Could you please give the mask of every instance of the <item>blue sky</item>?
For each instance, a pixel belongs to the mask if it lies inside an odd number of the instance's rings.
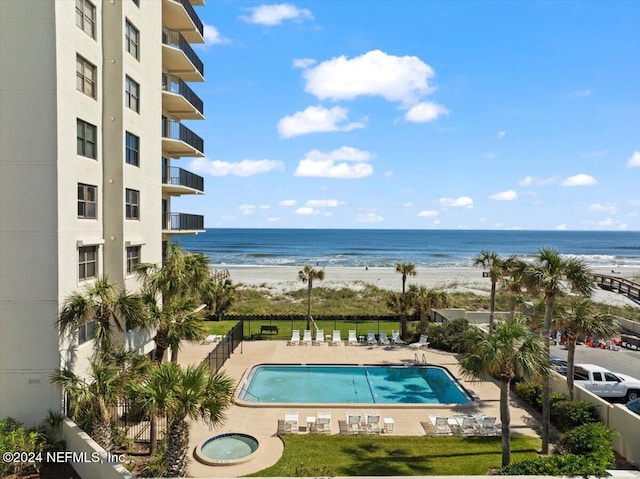
[[[205,215],[206,227],[336,228],[640,230],[640,1],[389,1],[325,0],[281,3],[212,0],[197,10],[205,25],[206,44],[195,48],[205,64],[206,83],[190,83],[205,102],[205,121],[185,123],[204,138],[206,158],[174,160],[174,164],[204,175],[206,196],[177,198],[173,210]]]

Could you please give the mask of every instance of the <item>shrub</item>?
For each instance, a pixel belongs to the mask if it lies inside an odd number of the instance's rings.
[[[571,401],[563,400],[554,402],[550,411],[552,422],[560,432],[565,432],[584,424],[594,423],[599,421],[595,405],[584,401]]]
[[[445,351],[462,353],[466,351],[466,336],[469,329],[469,323],[465,318],[460,318],[452,321],[443,323],[440,325],[431,326],[429,330],[429,340],[432,347]]]
[[[521,381],[521,382],[516,383],[514,390],[519,397],[529,405],[537,409],[537,410],[541,410],[542,404],[542,384]]]
[[[587,457],[595,464],[604,469],[615,465],[615,458],[612,446],[612,440],[615,433],[607,428],[603,423],[592,423],[576,427],[563,434],[559,439],[553,454],[572,454]]]
[[[28,430],[18,421],[10,417],[8,417],[0,421],[0,454],[21,452],[25,453],[42,453],[46,448],[46,437],[42,432],[35,430]],[[0,477],[14,473],[21,475],[32,469],[38,470],[39,462],[13,462],[12,461],[0,461]],[[37,454],[33,457],[38,461]]]
[[[533,475],[556,476],[579,476],[586,477],[593,476],[602,477],[608,475],[605,470],[600,464],[596,464],[591,458],[571,454],[563,455],[543,456],[514,463],[499,470],[496,475]]]

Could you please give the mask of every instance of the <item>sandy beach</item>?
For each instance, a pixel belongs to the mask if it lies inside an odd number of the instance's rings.
[[[451,291],[464,291],[488,295],[490,291],[490,280],[482,276],[482,268],[417,268],[417,275],[408,278],[407,284],[423,285],[429,288],[441,288]],[[357,288],[363,284],[369,284],[392,291],[400,291],[402,287],[401,275],[391,268],[324,267],[325,279],[313,285],[334,288]],[[305,286],[296,278],[300,267],[288,267],[234,266],[228,268],[233,282],[249,287],[260,287],[283,292],[299,289]],[[628,305],[637,307],[639,305],[622,295],[597,289],[592,298],[597,302],[623,306]],[[615,275],[632,279],[640,276],[640,270],[636,268],[623,268],[616,271]],[[611,274],[611,268],[592,268],[594,273]]]

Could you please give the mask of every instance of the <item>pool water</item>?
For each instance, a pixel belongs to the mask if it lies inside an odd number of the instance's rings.
[[[434,366],[419,367],[407,366],[383,366],[369,365],[355,366],[333,365],[257,365],[252,369],[239,396],[242,401],[262,403],[355,403],[370,404],[374,403],[387,404],[462,404],[472,401],[471,397],[445,368]]]
[[[211,438],[203,443],[198,450],[197,458],[203,462],[208,463],[231,463],[249,456],[257,450],[258,446],[258,442],[253,436],[237,433],[228,433]]]

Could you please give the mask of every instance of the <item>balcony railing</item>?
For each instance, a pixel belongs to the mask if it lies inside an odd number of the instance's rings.
[[[162,137],[182,141],[186,143],[201,153],[204,153],[204,144],[203,139],[181,123],[177,121],[163,118],[162,121]]]
[[[203,107],[203,102],[184,81],[175,75],[163,74],[162,77],[162,86],[164,91],[178,94],[182,96],[202,114],[204,114]]]
[[[181,33],[164,28],[162,35],[162,43],[166,45],[180,49],[187,57],[202,76],[204,77],[204,67],[203,63],[194,51],[187,40],[183,36]],[[184,2],[188,4],[188,1]]]
[[[169,167],[164,169],[162,178],[163,184],[187,187],[204,193],[204,179],[200,176],[178,167]]]
[[[179,231],[187,231],[204,230],[204,216],[184,213],[166,213],[162,226],[164,230]]]
[[[200,34],[203,36],[203,24],[198,16],[189,0],[174,0],[182,5],[185,9],[188,15],[193,22]]]

